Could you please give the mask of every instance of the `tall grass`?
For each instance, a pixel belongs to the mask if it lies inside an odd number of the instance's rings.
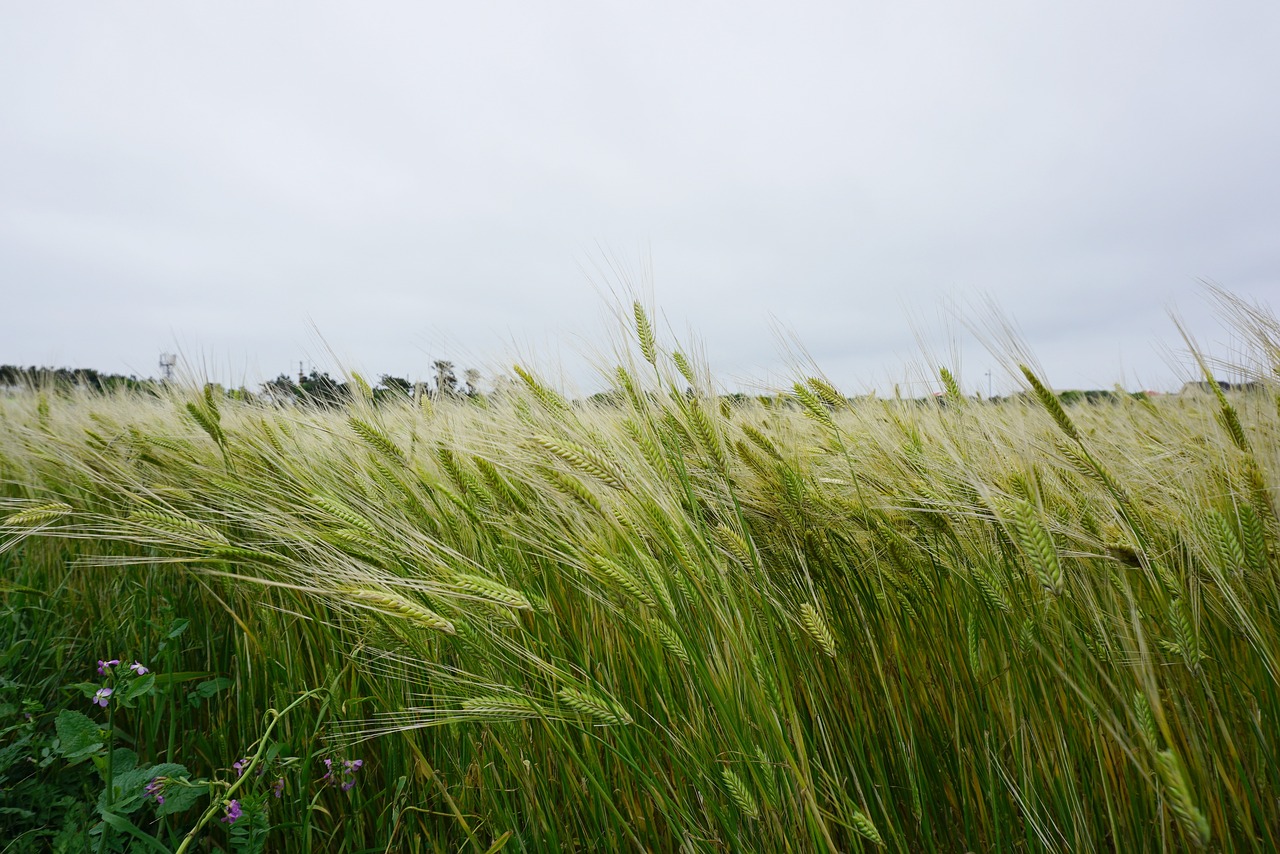
[[[212,768],[236,758],[229,725],[251,730],[263,710],[313,687],[329,686],[332,699],[302,724],[369,757],[371,780],[355,803],[330,802],[307,830],[279,829],[271,849],[488,850],[496,839],[517,850],[1085,850],[1278,849],[1280,842],[1278,530],[1280,327],[1262,309],[1226,302],[1255,344],[1258,390],[1063,407],[1046,378],[1024,367],[1027,395],[997,403],[965,399],[949,370],[939,370],[940,402],[846,398],[822,378],[800,377],[788,394],[733,405],[715,395],[706,368],[657,341],[643,309],[635,308],[636,354],[619,356],[608,406],[568,401],[528,369],[503,398],[377,405],[359,394],[344,411],[269,408],[176,388],[166,400],[24,394],[0,402],[0,505],[10,578],[6,602],[56,611],[67,628],[59,643],[86,659],[85,638],[126,631],[144,646],[158,606],[202,620],[198,667],[235,676],[234,702],[183,723],[211,734],[190,744]]]

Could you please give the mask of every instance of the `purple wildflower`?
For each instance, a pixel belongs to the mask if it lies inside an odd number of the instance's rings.
[[[341,790],[345,792],[350,791],[354,787],[355,783],[355,779],[350,779],[340,785]]]
[[[323,761],[326,767],[326,774],[321,778],[321,782],[332,782],[334,778],[332,767],[332,759],[325,758]]]
[[[273,793],[276,798],[281,798],[285,787],[285,781],[283,777],[279,777],[273,785]]]
[[[244,771],[248,765],[250,760],[247,756],[235,762],[232,767],[236,772],[238,777],[243,775]]]
[[[149,669],[140,663],[136,661],[132,664],[131,664],[129,669],[133,671],[138,676],[142,676],[148,673]]]
[[[91,700],[100,706],[100,707],[105,708],[108,704],[109,697],[114,693],[114,689],[107,687],[99,688]]]
[[[232,799],[226,805],[225,810],[225,814],[221,821],[225,823],[234,823],[242,816],[243,812],[238,800]]]
[[[145,789],[144,799],[154,797],[156,801],[157,805],[162,805],[165,801],[163,794],[164,786],[167,781],[166,777],[157,777],[152,779]]]
[[[111,660],[98,660],[98,674],[102,676],[106,676],[108,669],[121,663],[119,659],[113,659]]]

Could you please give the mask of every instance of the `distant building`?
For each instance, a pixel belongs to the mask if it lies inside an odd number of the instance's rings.
[[[1224,381],[1217,381],[1218,388],[1225,392],[1252,392],[1262,390],[1262,384],[1257,382],[1237,383],[1231,383]],[[1180,390],[1178,394],[1214,394],[1214,383],[1207,381],[1186,382]]]

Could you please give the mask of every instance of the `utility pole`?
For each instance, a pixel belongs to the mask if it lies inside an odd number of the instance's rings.
[[[987,398],[989,401],[992,397],[992,373],[990,369],[985,374],[988,380],[988,396]]]

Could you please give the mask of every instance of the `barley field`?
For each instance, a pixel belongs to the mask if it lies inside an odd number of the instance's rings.
[[[1198,352],[1207,390],[1066,404],[1029,360],[1007,355],[1026,392],[994,402],[964,396],[948,368],[936,371],[937,398],[848,397],[819,376],[800,375],[786,392],[748,399],[723,397],[703,364],[656,337],[639,304],[604,397],[571,401],[529,368],[501,397],[377,401],[359,376],[345,408],[277,407],[176,384],[158,396],[19,390],[0,397],[0,828],[0,850],[535,851],[1243,851],[1280,849],[1280,518],[1280,325],[1263,309],[1226,300],[1223,308],[1246,347],[1231,360],[1256,381],[1241,391],[1208,384],[1224,366]],[[93,721],[80,754],[70,721]]]

